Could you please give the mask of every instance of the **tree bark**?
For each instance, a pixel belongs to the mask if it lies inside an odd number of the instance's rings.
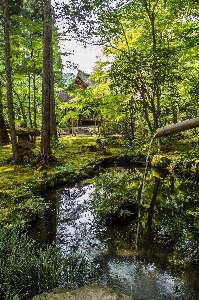
[[[43,0],[43,5],[44,3],[43,10],[43,73],[42,77],[43,81],[42,92],[42,127],[41,136],[40,155],[39,159],[42,166],[45,166],[50,164],[52,157],[50,144],[51,136],[51,130],[50,121],[51,123],[52,98],[51,94],[54,87],[54,83],[52,80],[52,28],[51,5],[51,0]]]
[[[28,77],[28,112],[29,120],[30,128],[33,128],[32,116],[31,111],[31,76],[29,72]]]
[[[24,101],[22,101],[26,99],[21,100],[20,96],[15,90],[14,88],[13,91],[13,92],[16,96],[19,102],[20,110],[20,111],[22,115],[24,126],[22,127],[27,127],[27,119],[24,106],[23,105]]]
[[[12,147],[13,157],[15,162],[19,162],[20,160],[18,153],[17,142],[15,128],[15,118],[13,102],[12,91],[11,67],[10,56],[11,58],[10,50],[10,46],[9,25],[9,15],[8,0],[4,0],[3,2],[4,16],[4,29],[5,49],[5,63],[6,71],[7,91],[7,96],[8,110],[9,124]]]
[[[52,21],[51,22],[50,24],[51,26],[50,31],[51,29],[51,45],[49,45],[51,51],[50,60],[50,98],[50,132],[51,140],[53,139],[57,140],[58,139],[57,132],[56,120],[55,107],[54,87],[54,77],[53,60],[53,51],[52,34]],[[52,16],[51,6],[51,4],[49,8],[50,10],[51,19],[52,20]]]
[[[8,144],[10,141],[8,133],[6,126],[6,125],[3,112],[2,96],[2,92],[1,85],[0,86],[0,143],[4,144]]]

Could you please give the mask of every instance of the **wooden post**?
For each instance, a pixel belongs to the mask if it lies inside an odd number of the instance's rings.
[[[75,136],[74,125],[75,119],[73,118],[71,118],[72,128],[72,136]]]

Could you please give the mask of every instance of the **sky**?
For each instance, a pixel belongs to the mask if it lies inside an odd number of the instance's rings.
[[[65,72],[63,73],[77,73],[77,70],[70,69],[65,66],[66,65],[65,61],[71,61],[71,62],[79,65],[80,70],[90,74],[92,71],[95,64],[97,54],[98,55],[100,55],[100,50],[99,46],[90,46],[86,48],[80,43],[78,43],[75,41],[65,41],[64,43],[62,42],[59,43],[60,48],[61,52],[64,52],[73,53],[69,56],[62,56],[62,62],[64,67],[63,71]],[[56,0],[58,2],[67,2],[67,0]],[[51,0],[51,4],[54,5],[54,0]]]
[[[62,60],[63,66],[67,60],[72,62],[78,64],[80,70],[90,74],[92,71],[96,61],[96,56],[100,55],[100,48],[96,46],[94,46],[86,48],[80,43],[78,43],[74,41],[68,42],[70,41],[66,41],[64,44],[60,42],[60,47],[61,51],[71,52],[74,53],[69,56],[63,57],[62,56]],[[64,67],[64,72],[72,72],[76,73],[78,71],[70,69],[66,67]]]

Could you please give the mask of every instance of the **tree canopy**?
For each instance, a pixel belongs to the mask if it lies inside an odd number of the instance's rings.
[[[51,103],[50,130],[51,137],[56,136],[56,123],[61,122],[66,125],[69,117],[77,118],[81,115],[88,116],[91,111],[101,124],[101,133],[107,127],[113,132],[119,132],[131,140],[141,136],[151,136],[158,127],[189,118],[197,117],[198,113],[198,59],[199,49],[198,12],[198,2],[191,0],[137,0],[133,1],[121,0],[114,1],[110,0],[74,1],[69,0],[65,3],[55,2],[51,15],[52,33],[52,42],[46,41],[53,46],[53,69],[52,73],[55,91],[55,101]],[[17,0],[9,4],[9,23],[10,59],[13,107],[13,117],[15,125],[19,126],[22,122],[27,127],[41,130],[46,121],[42,124],[42,91],[44,87],[43,73],[44,69],[43,27],[45,24],[43,10],[44,1],[26,0]],[[97,59],[95,67],[91,77],[95,84],[85,90],[76,89],[72,91],[73,100],[63,104],[56,97],[58,91],[67,91],[67,81],[71,82],[72,76],[63,73],[59,41],[66,43],[71,40],[77,40],[85,45],[92,44],[99,44],[102,49],[102,55]],[[3,3],[1,9],[0,45],[1,51],[0,79],[1,91],[1,127],[5,129],[5,125],[8,120],[9,107],[5,96],[7,92],[5,77],[4,35],[3,8]],[[6,136],[2,138],[7,142]],[[50,95],[54,94],[52,89]]]
[[[99,89],[98,81],[102,75],[106,73],[106,87],[104,91],[107,95],[107,85],[109,90],[108,94],[113,96],[111,101],[121,101],[120,105],[124,109],[118,109],[115,115],[115,121],[123,119],[127,123],[133,139],[136,127],[145,128],[151,135],[159,126],[163,126],[170,122],[176,122],[183,119],[195,117],[197,113],[196,105],[198,74],[197,68],[198,64],[198,3],[193,1],[183,1],[143,0],[141,1],[80,1],[68,1],[67,4],[63,3],[59,8],[60,14],[65,21],[63,34],[69,39],[73,37],[85,43],[97,43],[103,46],[103,54],[93,75],[96,81],[95,91]],[[103,95],[101,105],[107,104],[107,112],[109,105],[110,97],[106,97],[107,103]]]

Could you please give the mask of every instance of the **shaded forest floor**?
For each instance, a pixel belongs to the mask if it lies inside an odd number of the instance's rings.
[[[35,162],[28,162],[18,165],[8,162],[12,156],[10,145],[0,146],[0,211],[0,225],[9,227],[12,226],[23,228],[37,216],[43,214],[45,209],[49,205],[40,196],[39,192],[43,191],[56,185],[62,183],[74,182],[97,173],[103,164],[113,164],[113,163],[130,165],[137,164],[144,166],[149,149],[149,140],[136,140],[131,143],[125,141],[117,137],[102,138],[92,137],[72,137],[66,136],[59,138],[59,142],[52,145],[52,153],[57,159],[57,163],[49,167],[42,171],[38,171]],[[149,162],[150,164],[154,155],[168,158],[166,167],[171,171],[176,171],[188,174],[196,174],[199,162],[199,137],[194,136],[185,137],[187,136],[179,136],[167,137],[162,140],[162,147],[160,151],[158,148],[158,141],[154,140],[150,150]],[[36,149],[34,149],[35,159],[39,151],[39,138]]]

